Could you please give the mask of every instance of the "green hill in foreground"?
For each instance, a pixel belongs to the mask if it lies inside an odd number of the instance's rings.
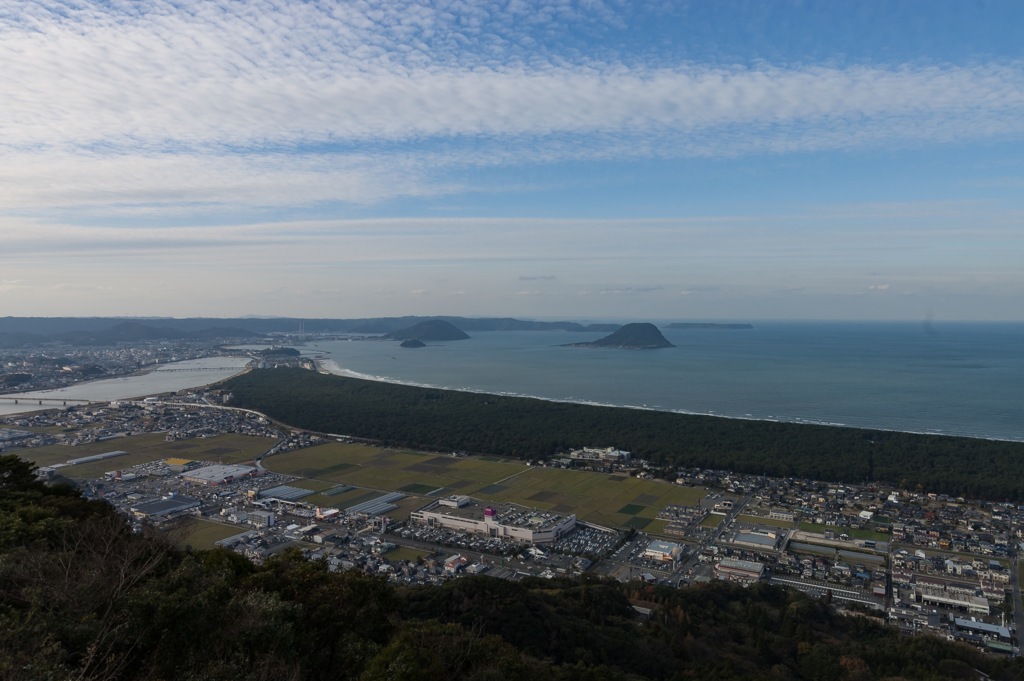
[[[82,679],[136,681],[336,680],[619,681],[713,679],[837,680],[912,679],[1021,678],[1021,662],[987,655],[933,636],[907,637],[869,617],[843,616],[797,592],[764,585],[745,588],[720,582],[680,590],[583,578],[579,581],[527,579],[517,583],[482,577],[462,578],[437,587],[399,587],[357,572],[330,572],[325,561],[310,562],[288,549],[258,566],[224,549],[190,554],[172,549],[167,536],[148,531],[137,535],[106,502],[85,500],[67,487],[45,487],[34,480],[30,465],[11,455],[0,456],[0,680]],[[652,610],[649,619],[636,616],[634,604]]]
[[[319,374],[299,369],[269,369],[250,372],[227,381],[224,387],[234,394],[234,405],[256,409],[284,423],[311,430],[379,440],[392,445],[448,451],[459,450],[528,459],[547,458],[572,447],[613,445],[664,466],[695,466],[779,477],[791,476],[850,483],[881,481],[904,487],[984,499],[1024,501],[1024,443],[970,439],[851,428],[743,420],[566,403],[406,386]]]

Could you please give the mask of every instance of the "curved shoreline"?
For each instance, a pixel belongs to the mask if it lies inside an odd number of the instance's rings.
[[[534,399],[550,402],[614,408],[630,409],[696,416],[705,416],[735,420],[784,423],[796,425],[809,425],[925,435],[1002,442],[1024,442],[1024,438],[1005,438],[976,435],[950,433],[932,430],[911,430],[871,426],[859,426],[836,422],[797,418],[740,416],[678,409],[662,409],[640,405],[628,405],[567,398],[555,398],[511,392],[482,390],[465,387],[458,388],[433,384],[420,383],[376,375],[363,374],[340,366],[334,359],[313,358],[314,364],[319,372],[344,377],[407,386],[468,393]]]

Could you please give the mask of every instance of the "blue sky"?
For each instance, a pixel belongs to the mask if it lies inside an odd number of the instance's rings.
[[[1024,9],[1020,2],[682,2],[587,0],[476,2],[0,2],[0,315],[113,315],[357,317],[402,314],[512,315],[526,317],[653,319],[1024,319],[1024,58],[1019,35]]]

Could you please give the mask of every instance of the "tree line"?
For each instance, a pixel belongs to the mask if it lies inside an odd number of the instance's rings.
[[[804,424],[792,424],[586,405],[398,385],[283,368],[254,371],[229,380],[223,387],[233,393],[234,405],[259,410],[280,421],[300,428],[377,440],[390,445],[449,451],[457,450],[525,459],[548,459],[572,448],[587,446],[616,446],[661,466],[692,466],[776,477],[797,477],[848,483],[879,481],[910,488],[981,499],[1024,501],[1024,443]]]

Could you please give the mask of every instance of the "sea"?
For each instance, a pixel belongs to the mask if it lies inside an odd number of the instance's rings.
[[[647,350],[563,347],[567,344],[599,339],[607,333],[555,331],[473,332],[469,340],[434,343],[418,349],[402,349],[397,342],[380,340],[349,340],[309,343],[303,353],[321,357],[321,367],[338,374],[421,386],[744,419],[820,424],[1005,440],[1024,441],[1024,323],[771,322],[755,322],[752,329],[661,329],[674,348]]]

